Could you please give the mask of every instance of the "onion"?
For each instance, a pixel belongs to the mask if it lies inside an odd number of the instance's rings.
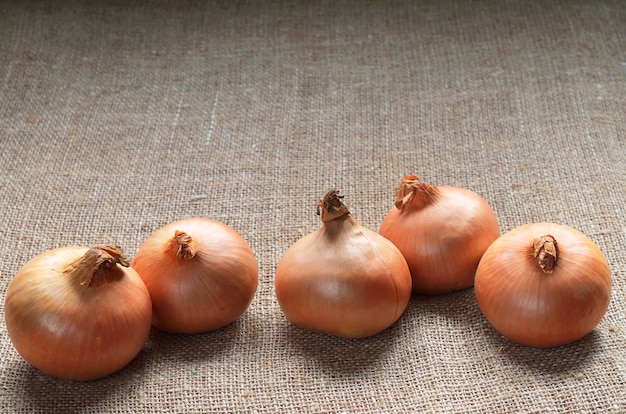
[[[275,290],[279,304],[288,320],[303,328],[348,338],[362,338],[378,333],[392,325],[402,314],[406,308],[411,295],[411,282],[410,273],[404,258],[395,246],[377,233],[359,225],[342,202],[338,190],[328,192],[317,208],[323,223],[320,228],[297,241],[287,250],[277,266],[275,278]]]
[[[241,316],[251,303],[258,284],[258,266],[254,254],[244,239],[232,228],[221,222],[205,218],[190,218],[168,224],[154,232],[139,249],[131,265],[140,275],[149,290],[153,307],[153,325],[162,330],[173,333],[198,333],[214,330],[232,323]]]
[[[602,319],[608,308],[611,292],[611,276],[609,267],[600,249],[582,233],[568,226],[550,223],[533,223],[516,228],[503,235],[488,248],[481,260],[476,273],[475,292],[479,308],[494,328],[505,337],[521,344],[537,347],[552,347],[571,343],[590,333]]]
[[[485,200],[474,192],[461,188],[449,186],[434,186],[420,182],[416,175],[405,176],[396,188],[396,202],[384,219],[378,232],[395,244],[405,257],[411,272],[414,292],[422,294],[435,295],[472,287],[476,268],[483,253],[500,234],[498,221],[493,211]]]
[[[134,270],[127,267],[128,261],[116,246],[98,245],[91,248],[75,246],[58,248],[41,254],[30,261],[18,272],[10,284],[5,301],[5,317],[9,336],[18,353],[33,366],[50,375],[64,379],[77,380],[92,380],[112,374],[127,365],[142,349],[150,332],[151,306],[149,294],[143,282]]]

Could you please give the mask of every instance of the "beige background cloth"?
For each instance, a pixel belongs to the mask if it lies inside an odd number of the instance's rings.
[[[10,279],[29,259],[49,249],[66,245],[119,244],[131,258],[151,232],[171,221],[195,215],[227,222],[249,242],[259,262],[260,284],[250,308],[236,323],[212,333],[188,336],[152,331],[146,347],[127,368],[103,380],[81,383],[53,379],[31,367],[15,352],[7,333],[3,309],[0,325],[0,406],[4,412],[357,413],[403,412],[462,413],[626,412],[626,184],[626,2],[620,0],[506,1],[370,1],[63,2],[9,1],[0,2],[0,296],[3,304]],[[345,340],[300,330],[285,319],[274,296],[273,277],[278,260],[293,242],[320,226],[314,205],[331,187],[340,189],[359,223],[376,231],[393,201],[393,189],[401,176],[414,172],[426,183],[466,187],[482,195],[496,211],[503,232],[528,222],[547,221],[570,225],[586,233],[604,252],[613,273],[613,298],[605,318],[591,334],[571,345],[546,350],[518,346],[499,336],[479,312],[472,289],[438,297],[414,296],[401,320],[385,332],[364,340]]]

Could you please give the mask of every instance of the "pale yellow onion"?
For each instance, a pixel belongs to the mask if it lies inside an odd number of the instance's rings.
[[[320,228],[295,242],[284,254],[277,267],[275,277],[275,290],[279,304],[287,319],[300,327],[341,337],[360,338],[376,334],[391,326],[405,311],[411,295],[411,279],[408,267],[401,254],[395,246],[377,233],[359,225],[342,202],[338,191],[334,190],[328,193],[320,204],[323,224]]]
[[[494,212],[484,198],[467,189],[450,186],[434,186],[421,182],[415,174],[404,177],[396,188],[396,202],[381,223],[379,233],[394,243],[403,254],[411,271],[414,292],[422,294],[435,295],[468,288],[473,285],[475,272],[483,253],[500,234],[498,221]]]
[[[606,313],[610,299],[612,282],[609,266],[599,247],[578,230],[568,226],[551,223],[533,223],[518,227],[504,234],[489,247],[483,256],[476,272],[475,291],[478,304],[482,312],[494,328],[505,337],[522,344],[537,347],[552,347],[567,344],[582,338],[594,329]]]
[[[214,330],[232,323],[241,316],[251,303],[258,284],[258,266],[255,256],[248,244],[234,229],[219,221],[200,217],[185,219],[170,223],[155,231],[140,247],[131,265],[140,275],[149,290],[153,306],[153,323],[158,329],[174,333],[198,333]]]
[[[147,289],[137,273],[128,267],[128,261],[117,246],[99,245],[92,248],[76,246],[58,248],[41,254],[29,261],[16,275],[10,283],[5,301],[5,318],[9,336],[16,349],[24,359],[43,372],[56,377],[73,380],[91,380],[109,375],[126,366],[142,349],[150,332],[151,323],[151,303]]]

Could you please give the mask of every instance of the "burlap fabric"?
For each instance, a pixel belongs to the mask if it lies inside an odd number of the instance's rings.
[[[131,258],[148,235],[171,220],[202,215],[228,223],[249,242],[259,261],[260,281],[253,303],[239,321],[215,332],[188,336],[153,331],[145,348],[127,368],[105,379],[84,383],[56,380],[32,368],[13,350],[3,318],[0,324],[0,410],[4,412],[58,412],[301,413],[456,412],[463,413],[626,412],[626,196],[626,1],[376,1],[306,2],[62,2],[5,1],[0,4],[0,232],[1,236],[0,293],[3,302],[10,279],[29,259],[46,250],[65,245],[119,244]],[[605,252],[614,280],[612,300],[606,316],[593,333],[572,345],[546,350],[518,346],[499,336],[479,312],[472,289],[439,297],[414,296],[402,318],[386,332],[364,340],[345,340],[305,331],[291,325],[280,311],[273,290],[274,270],[283,253],[294,241],[321,225],[314,206],[329,188],[339,188],[360,224],[376,230],[393,201],[393,189],[401,176],[414,172],[425,182],[466,187],[482,195],[495,209],[503,232],[529,222],[550,221],[570,225],[586,233]]]

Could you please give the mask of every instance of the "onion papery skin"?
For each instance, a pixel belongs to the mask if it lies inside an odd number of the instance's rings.
[[[362,338],[374,335],[386,329],[396,322],[406,309],[411,295],[411,281],[409,269],[403,257],[396,247],[377,233],[359,225],[349,213],[325,223],[317,230],[301,238],[288,248],[277,266],[275,277],[275,290],[279,304],[287,319],[301,328],[345,338]]]
[[[609,306],[612,284],[609,266],[600,249],[580,231],[568,226],[551,223],[533,223],[518,227],[504,234],[490,246],[483,256],[476,273],[475,288],[476,299],[481,311],[497,332],[513,341],[528,346],[544,348],[566,345],[580,339],[592,331],[602,319]],[[547,235],[553,237],[557,247],[556,261],[551,271],[546,272],[538,265],[534,246],[535,240]]]
[[[180,220],[168,224],[155,231],[142,245],[135,256],[131,265],[139,274],[144,281],[150,293],[153,307],[153,325],[161,330],[172,333],[193,334],[211,331],[225,326],[237,320],[251,304],[258,285],[258,264],[253,252],[245,240],[233,229],[224,223],[206,218],[198,217]],[[176,250],[172,248],[177,232],[187,234],[196,252],[193,257],[185,259],[178,256]]]
[[[9,336],[18,353],[33,366],[45,373],[62,379],[84,381],[105,377],[125,367],[142,349],[148,337],[151,326],[151,303],[147,289],[138,274],[132,269],[115,264],[114,268],[105,271],[97,287],[81,283],[75,275],[63,271],[69,264],[82,257],[90,248],[80,246],[67,246],[48,251],[32,259],[16,275],[9,286],[5,302],[5,317]]]
[[[410,175],[402,179],[397,191],[397,205],[391,208],[381,223],[379,233],[392,242],[401,251],[407,262],[411,272],[413,283],[413,292],[426,295],[438,295],[471,287],[474,282],[475,272],[482,255],[492,242],[500,236],[499,224],[495,214],[485,199],[470,190],[451,186],[434,186],[419,182],[416,176]],[[408,202],[402,204],[402,185],[414,186],[410,190],[415,192]]]

